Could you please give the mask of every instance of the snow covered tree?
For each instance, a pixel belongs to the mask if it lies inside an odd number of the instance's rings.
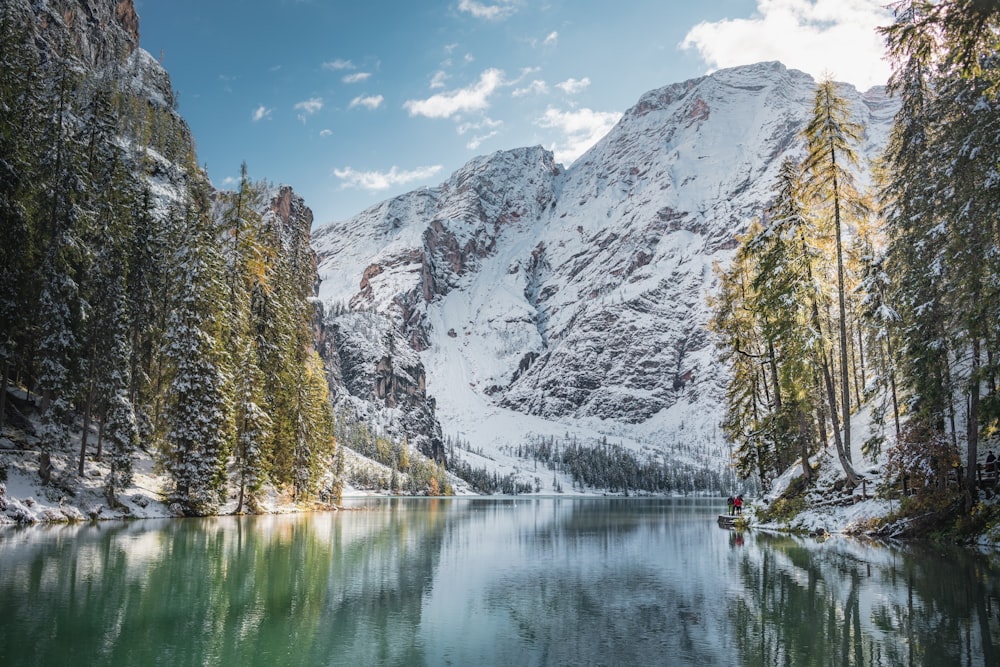
[[[32,320],[37,311],[37,282],[32,275],[40,262],[35,207],[39,200],[37,194],[41,136],[39,131],[42,125],[41,72],[36,53],[24,39],[25,32],[31,29],[29,16],[18,15],[15,4],[5,3],[0,16],[0,426],[6,422],[7,384],[26,366],[27,350],[30,346]]]
[[[263,374],[258,367],[256,354],[252,341],[246,340],[239,362],[234,370],[236,391],[235,402],[235,457],[237,480],[239,489],[236,513],[241,513],[245,505],[251,513],[259,510],[258,494],[269,476],[267,448],[270,441],[272,420],[266,411],[263,393]]]
[[[293,486],[296,499],[307,499],[315,493],[317,481],[322,470],[329,467],[335,443],[333,436],[333,416],[330,406],[325,372],[319,355],[312,351],[292,376],[292,394],[297,417],[294,432],[294,446],[292,454],[293,468]]]
[[[166,464],[175,486],[173,498],[189,514],[202,515],[214,513],[219,505],[226,481],[225,467],[230,439],[230,399],[225,352],[221,344],[221,312],[218,308],[225,300],[222,259],[218,251],[214,227],[207,218],[207,207],[196,186],[194,190],[195,199],[186,209],[184,219],[187,234],[171,261],[175,269],[172,293],[172,312],[167,323],[165,355],[170,365],[171,379],[167,395],[167,432],[165,440]]]
[[[268,344],[258,335],[259,329],[253,315],[254,296],[270,289],[267,263],[273,254],[266,248],[263,239],[264,232],[260,214],[263,186],[250,183],[245,162],[241,167],[241,178],[238,191],[222,195],[221,227],[220,235],[224,242],[226,269],[225,281],[228,294],[226,305],[224,342],[230,358],[236,361],[233,370],[235,393],[233,404],[235,462],[239,489],[237,511],[242,513],[245,501],[251,511],[256,511],[258,504],[257,496],[267,478],[272,419],[268,413],[263,388],[264,384],[259,347]]]
[[[823,362],[822,337],[815,311],[821,295],[817,294],[812,268],[816,254],[806,240],[810,222],[802,202],[801,172],[798,165],[787,159],[781,167],[775,187],[775,198],[768,210],[769,226],[750,241],[750,249],[758,258],[751,308],[763,318],[763,332],[768,344],[768,356],[774,381],[776,431],[780,433],[790,459],[799,456],[804,480],[809,481],[813,475],[808,461],[810,452],[816,446],[813,417],[817,415],[822,392],[816,384],[817,366]]]
[[[133,478],[133,459],[139,444],[139,433],[134,405],[129,397],[127,376],[117,373],[112,376],[112,382],[109,389],[112,393],[108,399],[104,421],[104,436],[108,443],[108,450],[110,455],[109,470],[105,483],[105,493],[111,506],[117,505],[117,493],[132,484]],[[125,346],[126,340],[121,337],[119,343]],[[128,351],[122,350],[122,355]]]
[[[722,426],[727,437],[738,445],[735,455],[738,475],[745,478],[757,474],[766,488],[775,474],[762,429],[767,403],[763,388],[766,382],[761,370],[762,352],[754,315],[747,306],[755,267],[754,259],[746,248],[746,237],[741,240],[735,256],[726,271],[716,266],[719,288],[716,295],[709,299],[713,314],[710,326],[716,336],[721,360],[730,365],[731,375],[726,392],[726,413]],[[760,227],[750,229],[747,234],[752,236]]]
[[[74,405],[79,379],[80,324],[82,316],[82,305],[79,287],[79,272],[88,251],[80,236],[88,213],[80,205],[80,192],[83,188],[80,173],[81,150],[72,116],[73,93],[77,84],[69,64],[62,60],[58,65],[58,80],[49,111],[51,120],[43,137],[45,151],[40,164],[40,175],[45,184],[38,209],[40,233],[39,242],[45,248],[39,278],[42,284],[37,314],[40,332],[37,351],[37,383],[42,396],[40,440],[41,446],[40,473],[47,481],[50,453],[69,446],[75,412]]]
[[[946,437],[954,444],[964,440],[966,504],[972,505],[980,431],[992,429],[1000,417],[997,398],[998,317],[997,302],[1000,197],[997,170],[1000,159],[997,43],[1000,32],[1000,6],[969,0],[947,0],[937,3],[908,0],[894,4],[895,22],[883,30],[894,67],[890,84],[902,101],[887,151],[886,216],[889,247],[886,265],[898,287],[897,307],[904,323],[904,361],[907,365],[913,425],[907,432],[927,435],[928,446]],[[965,406],[964,416],[955,403]]]

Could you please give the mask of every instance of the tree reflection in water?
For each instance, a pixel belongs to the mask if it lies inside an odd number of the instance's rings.
[[[755,541],[760,548],[755,556],[742,559],[739,568],[744,592],[730,609],[742,662],[749,667],[783,665],[845,665],[870,666],[955,665],[1000,665],[1000,583],[995,560],[961,549],[910,545],[898,550],[844,538],[833,538],[822,544],[813,539],[759,533]]]
[[[707,666],[842,665],[882,667],[927,665],[1000,666],[1000,554],[910,545],[897,547],[837,537],[824,540],[717,528],[718,503],[710,500],[579,498],[476,498],[367,500],[360,511],[290,516],[233,517],[0,530],[0,665],[351,665],[684,665]]]

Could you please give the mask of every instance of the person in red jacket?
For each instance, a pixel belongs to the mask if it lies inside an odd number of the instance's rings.
[[[741,515],[742,513],[743,500],[742,495],[737,495],[734,502],[735,511],[737,515]]]

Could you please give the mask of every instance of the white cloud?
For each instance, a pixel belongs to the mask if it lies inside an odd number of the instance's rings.
[[[333,134],[332,130],[328,129],[324,129],[319,132],[321,137],[327,137],[332,135]]]
[[[430,84],[430,88],[432,89],[445,88],[445,81],[450,77],[444,70],[438,70],[433,76]]]
[[[349,167],[342,169],[334,169],[333,173],[338,179],[342,180],[341,189],[355,188],[370,191],[380,191],[418,181],[429,179],[441,171],[442,165],[433,165],[406,171],[399,171],[395,165],[387,172],[370,171],[362,172]]]
[[[500,70],[492,68],[483,72],[477,82],[465,88],[438,94],[424,100],[409,100],[404,103],[404,108],[408,110],[411,116],[421,115],[430,118],[449,118],[456,114],[472,111],[481,111],[489,107],[489,98],[500,86],[504,85],[504,73]]]
[[[273,109],[268,108],[263,105],[259,105],[252,113],[252,121],[255,123],[265,119],[269,120],[272,115]]]
[[[571,111],[565,111],[549,108],[542,117],[534,121],[539,126],[557,130],[563,134],[563,138],[550,146],[557,161],[567,165],[573,162],[588,149],[609,132],[622,116],[621,112],[597,112],[587,108]]]
[[[313,98],[294,104],[294,109],[301,112],[297,116],[302,123],[306,123],[308,117],[320,111],[323,107],[323,102],[322,98]]]
[[[360,72],[352,74],[343,77],[342,80],[344,83],[349,84],[364,82],[371,77],[371,73],[367,72]]]
[[[591,82],[588,77],[579,80],[574,78],[567,79],[567,80],[554,85],[567,94],[571,95],[581,92],[587,88]]]
[[[349,103],[349,108],[354,108],[359,106],[363,106],[372,110],[379,108],[384,100],[383,95],[378,95],[374,96],[362,96],[356,97]]]
[[[874,30],[878,26],[891,24],[891,17],[883,0],[757,0],[757,13],[750,19],[728,19],[712,23],[704,22],[692,27],[679,47],[683,49],[695,49],[712,70],[768,60],[778,60],[790,67],[805,71],[818,79],[830,73],[836,80],[850,82],[862,89],[886,83],[890,70],[884,58],[884,42]]]
[[[480,122],[473,122],[463,123],[457,126],[456,130],[459,135],[463,135],[471,131],[486,129],[494,129],[502,126],[504,122],[485,117]],[[494,131],[491,135],[496,134]]]
[[[355,65],[350,60],[336,59],[335,60],[322,63],[322,68],[330,70],[351,70],[355,69]]]
[[[477,135],[471,138],[466,144],[466,148],[470,150],[477,150],[483,142],[497,135],[498,131],[492,131],[482,135]]]
[[[547,35],[543,42],[543,46],[551,46],[557,44],[558,40],[558,36],[559,36],[557,31],[553,31]]]
[[[501,20],[515,13],[517,9],[514,0],[505,0],[492,4],[485,3],[474,0],[460,0],[458,7],[460,11],[469,13],[475,17],[488,20]]]
[[[512,92],[512,97],[521,97],[532,94],[547,94],[549,90],[547,83],[543,80],[533,80],[528,86],[516,89]]]
[[[311,99],[300,102],[294,105],[294,109],[302,112],[307,115],[311,115],[316,113],[321,110],[323,106],[323,102],[322,98],[311,98]]]

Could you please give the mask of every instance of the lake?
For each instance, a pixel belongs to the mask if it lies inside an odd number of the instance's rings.
[[[956,548],[885,545],[839,537],[823,539],[721,529],[714,520],[725,502],[705,500],[516,497],[512,498],[369,499],[346,502],[357,511],[271,516],[160,520],[0,529],[0,665],[352,665],[513,665],[877,665],[1000,665],[1000,556]]]

